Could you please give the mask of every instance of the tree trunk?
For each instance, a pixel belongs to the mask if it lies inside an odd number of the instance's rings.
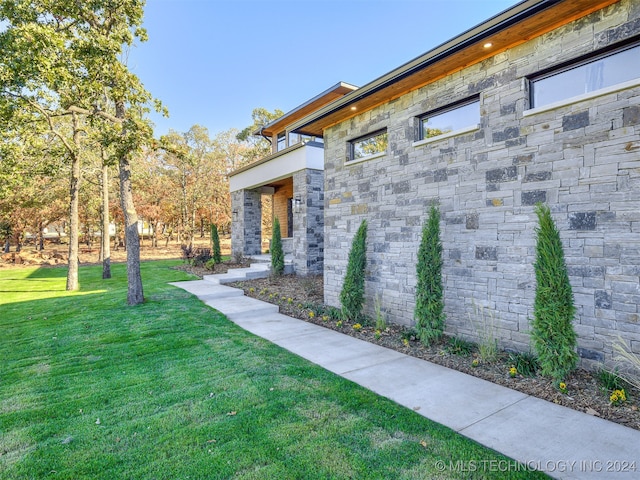
[[[80,127],[77,114],[73,113],[73,129],[74,143],[78,150],[71,154],[71,159],[70,196],[70,204],[69,215],[70,219],[69,240],[68,270],[66,286],[66,291],[73,291],[78,289],[78,277],[79,261],[78,257],[79,249],[78,243],[79,223],[78,209],[79,205],[79,193],[81,177],[80,168],[79,150],[80,134]]]
[[[103,266],[102,275],[103,280],[111,278],[110,247],[109,222],[109,193],[108,189],[109,185],[108,180],[108,165],[104,164],[105,156],[105,151],[102,152],[103,160],[101,183],[102,193],[102,234],[101,238],[102,262]]]
[[[137,305],[144,302],[143,286],[140,269],[140,244],[138,230],[138,220],[133,199],[131,176],[131,168],[129,160],[129,154],[123,151],[119,156],[119,168],[120,192],[122,209],[125,221],[125,241],[127,256],[127,267],[128,289],[127,301],[129,305]],[[123,101],[116,101],[116,118],[125,119],[125,107]]]
[[[5,240],[4,253],[9,253],[10,251],[10,246],[11,246],[9,238],[6,238]]]

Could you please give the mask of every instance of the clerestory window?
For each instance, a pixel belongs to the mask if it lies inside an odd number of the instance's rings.
[[[388,137],[386,129],[385,129],[351,141],[349,144],[349,160],[352,161],[369,158],[386,152],[388,144]]]
[[[530,78],[530,104],[532,109],[560,102],[583,95],[597,92],[604,89],[635,80],[640,80],[640,44],[634,44],[588,56]]]
[[[480,121],[480,102],[478,97],[474,97],[427,113],[419,117],[420,121],[420,140],[425,140],[447,134],[454,134],[458,132],[462,133],[470,129],[478,128]]]

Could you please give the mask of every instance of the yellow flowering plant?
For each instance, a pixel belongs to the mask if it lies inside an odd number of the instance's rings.
[[[511,378],[515,378],[518,372],[515,366],[511,366],[509,370],[509,374]]]
[[[626,394],[624,390],[625,389],[616,389],[618,390],[614,390],[610,396],[610,401],[611,405],[619,405],[625,402],[626,400]]]

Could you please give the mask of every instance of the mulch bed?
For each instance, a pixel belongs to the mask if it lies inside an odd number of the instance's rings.
[[[551,379],[541,376],[527,377],[519,374],[512,378],[508,372],[512,364],[508,352],[500,352],[493,362],[481,362],[477,351],[466,354],[452,353],[449,336],[427,347],[421,344],[407,327],[391,324],[383,331],[376,332],[373,326],[365,325],[358,329],[351,323],[344,321],[340,322],[323,313],[327,307],[323,305],[323,276],[303,277],[284,275],[286,276],[249,280],[229,285],[243,289],[246,295],[280,306],[280,313],[306,321],[437,364],[463,372],[521,392],[570,408],[606,419],[640,431],[640,391],[630,386],[624,389],[628,400],[620,405],[611,405],[609,399],[610,393],[602,388],[595,373],[581,369],[575,370],[565,381],[567,388],[566,393],[560,392]],[[236,264],[223,264],[218,266],[221,274],[228,268],[237,268]],[[185,265],[184,269],[203,275]],[[213,273],[205,270],[204,274]],[[475,367],[474,360],[478,363]]]

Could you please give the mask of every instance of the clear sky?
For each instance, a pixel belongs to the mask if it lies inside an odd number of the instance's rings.
[[[169,109],[170,118],[152,115],[158,137],[171,129],[185,133],[194,123],[207,127],[211,136],[233,128],[242,129],[252,123],[251,114],[254,108],[263,107],[271,111],[277,108],[287,112],[340,81],[362,86],[516,4],[518,0],[147,0],[144,24],[150,40],[132,48],[127,65],[141,78],[147,89]]]

